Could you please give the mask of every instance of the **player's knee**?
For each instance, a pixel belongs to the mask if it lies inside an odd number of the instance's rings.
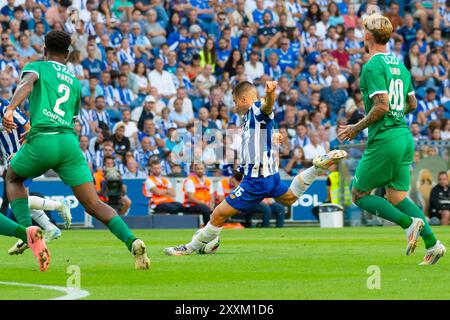
[[[352,190],[352,199],[353,203],[358,204],[359,200],[364,197],[364,196],[368,194],[367,193],[363,193],[354,188]]]

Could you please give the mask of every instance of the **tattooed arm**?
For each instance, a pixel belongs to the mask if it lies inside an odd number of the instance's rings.
[[[389,110],[389,102],[387,94],[378,94],[373,97],[374,105],[368,114],[361,120],[357,123],[353,125],[343,126],[343,130],[338,134],[339,138],[346,140],[351,140],[359,134],[363,130],[368,127],[372,124],[382,119]]]

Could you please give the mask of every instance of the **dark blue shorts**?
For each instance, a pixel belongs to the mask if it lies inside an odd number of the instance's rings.
[[[241,183],[226,199],[227,203],[235,209],[242,212],[253,208],[266,198],[276,198],[283,195],[288,191],[289,187],[282,182],[278,172],[277,174],[264,178],[265,177],[253,178],[245,176]]]

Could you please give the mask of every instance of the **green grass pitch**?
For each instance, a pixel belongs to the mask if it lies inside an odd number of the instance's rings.
[[[450,299],[449,283],[450,277],[450,257],[444,257],[436,266],[417,266],[423,257],[424,249],[422,240],[413,256],[406,257],[404,253],[406,244],[404,232],[398,227],[353,228],[339,229],[301,228],[224,230],[221,237],[221,246],[216,254],[181,257],[168,257],[162,253],[163,247],[185,243],[192,235],[194,230],[137,230],[136,234],[148,244],[152,265],[149,271],[134,271],[134,262],[127,249],[107,231],[79,230],[63,231],[63,237],[49,244],[52,255],[52,265],[46,273],[37,271],[36,263],[30,251],[21,256],[8,256],[6,251],[14,243],[14,239],[0,238],[0,282],[13,282],[46,285],[65,286],[69,276],[66,272],[69,265],[78,265],[81,270],[81,288],[91,294],[86,299],[280,299]],[[37,288],[26,288],[0,284],[0,299],[49,299],[64,295],[59,292]],[[367,289],[368,267],[373,265],[380,267],[381,289],[372,290]],[[434,227],[437,237],[450,248],[450,227]]]

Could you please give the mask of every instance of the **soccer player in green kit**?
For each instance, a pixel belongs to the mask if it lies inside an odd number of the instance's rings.
[[[436,239],[422,211],[406,197],[410,186],[410,165],[413,161],[414,147],[414,142],[409,129],[404,120],[404,115],[417,109],[417,102],[411,81],[411,75],[404,65],[393,55],[386,52],[386,45],[390,39],[393,29],[392,25],[387,18],[378,14],[374,14],[367,17],[364,22],[365,31],[364,44],[365,50],[370,54],[370,60],[364,65],[360,80],[360,87],[367,115],[357,124],[346,126],[339,136],[345,140],[351,140],[366,128],[370,129],[366,149],[356,171],[353,183],[352,193],[354,203],[364,210],[400,225],[406,231],[407,243],[406,254],[410,256],[414,252],[419,236],[423,238],[427,251],[424,259],[421,265],[435,264],[445,253],[446,249],[442,243]],[[374,188],[386,187],[387,199],[369,194]]]
[[[22,182],[27,178],[32,178],[41,175],[50,169],[54,169],[58,174],[64,183],[71,187],[74,194],[88,213],[104,223],[116,237],[123,241],[134,256],[136,269],[148,269],[150,264],[144,242],[134,236],[128,227],[112,208],[99,200],[88,165],[82,154],[74,128],[74,118],[78,113],[81,100],[81,85],[79,81],[65,64],[68,56],[71,39],[67,33],[60,31],[51,31],[45,37],[45,53],[46,61],[40,61],[29,63],[23,68],[21,80],[2,120],[5,129],[10,130],[16,127],[12,116],[15,109],[27,98],[29,99],[31,129],[26,137],[26,141],[12,160],[6,176],[8,195],[14,213],[20,225],[24,227],[32,226],[28,205],[28,193]],[[14,236],[11,223],[0,220],[0,234]],[[49,267],[44,256],[43,262],[38,259],[42,271]],[[3,230],[7,223],[10,230]]]

